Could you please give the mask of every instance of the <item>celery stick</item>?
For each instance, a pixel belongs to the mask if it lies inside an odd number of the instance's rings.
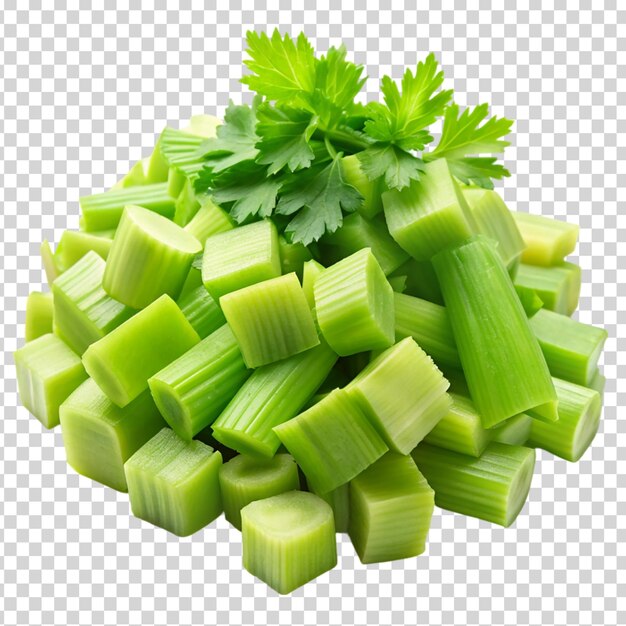
[[[370,249],[362,249],[325,270],[315,281],[314,292],[317,319],[322,333],[329,344],[340,356],[345,356],[392,345],[394,337],[394,318],[393,291],[377,261]]]
[[[250,503],[270,497],[299,488],[299,478],[297,465],[289,454],[281,453],[270,459],[259,459],[242,455],[236,456],[221,467],[219,477],[225,517],[235,528],[241,530],[241,510]]]
[[[66,230],[63,233],[55,252],[55,261],[58,267],[61,271],[65,271],[72,266],[82,258],[90,251],[96,252],[102,259],[106,260],[113,240],[109,237],[94,233],[89,233],[81,231],[72,231]]]
[[[19,396],[23,406],[40,421],[45,428],[51,429],[59,424],[59,407],[72,392],[86,379],[87,375],[79,357],[60,339],[52,334],[46,334],[28,343],[14,353]]]
[[[220,302],[224,315],[236,338],[245,362],[251,369],[275,362],[305,351],[319,344],[319,339],[312,315],[296,274],[292,272],[286,275],[260,282],[222,296]]]
[[[449,318],[471,395],[481,416],[486,429],[508,418],[536,407],[548,419],[557,420],[556,397],[546,362],[502,261],[491,241],[483,236],[477,236],[461,246],[443,251],[434,257],[433,262],[443,293]]]
[[[135,311],[110,297],[102,288],[102,280],[105,273],[105,262],[95,251],[90,251],[55,281],[52,287],[54,298],[54,320],[55,332],[78,354],[83,354],[89,345],[103,337],[133,315]]]
[[[83,197],[79,200],[82,212],[84,230],[90,232],[116,228],[121,218],[125,205],[138,205],[170,219],[173,217],[175,209],[175,199],[168,194],[166,183],[157,183],[124,189],[112,190],[98,194]]]
[[[407,284],[407,275],[400,276],[388,277],[388,281],[392,288],[395,293],[402,293],[405,291]]]
[[[314,286],[315,282],[319,276],[325,269],[320,263],[312,259],[304,263],[303,268],[302,287],[306,298],[310,308],[314,308],[315,304],[314,295]]]
[[[201,283],[200,285],[179,298],[178,303],[181,310],[198,335],[203,339],[215,331],[226,322],[226,320],[218,304],[207,291]]]
[[[348,533],[350,514],[350,483],[346,483],[329,492],[321,493],[312,486],[307,484],[307,488],[330,505],[333,511],[336,533]]]
[[[168,164],[165,160],[161,152],[161,143],[162,133],[157,140],[155,147],[150,157],[148,167],[146,178],[151,183],[156,183],[167,182],[168,178],[169,168]]]
[[[201,201],[202,197],[198,197],[195,192],[193,185],[188,179],[177,197],[175,205],[175,211],[173,221],[180,226],[184,226],[188,224],[198,211],[201,205]]]
[[[199,287],[204,287],[202,282],[201,271],[197,265],[201,265],[202,257],[202,253],[198,253],[195,257],[191,267],[181,290],[181,293],[178,300],[180,301],[188,296],[192,292]]]
[[[229,327],[225,324],[175,360],[167,365],[147,381],[154,399],[161,413],[172,429],[183,439],[190,440],[199,432],[215,420],[251,373],[246,368],[235,338]]]
[[[335,533],[332,510],[328,504],[313,494],[299,491],[292,491],[247,504],[241,512],[242,524],[243,564],[246,570],[262,580],[279,593],[287,594],[334,567],[337,562]]]
[[[56,264],[55,256],[51,249],[49,242],[44,239],[41,244],[40,251],[42,262],[48,284],[50,287],[60,273],[59,269]]]
[[[173,197],[177,197],[182,190],[186,182],[194,183],[200,172],[207,163],[204,159],[197,160],[195,156],[193,161],[184,163],[178,163],[171,166],[168,173],[167,184],[168,193]]]
[[[205,138],[184,131],[166,127],[161,134],[158,141],[158,146],[164,161],[170,167],[177,164],[186,163],[201,159],[206,151],[204,150]]]
[[[436,304],[443,305],[443,299],[437,278],[432,265],[431,261],[418,262],[412,258],[394,272],[389,276],[405,275],[407,279],[405,293],[409,295],[423,299]]]
[[[257,369],[243,385],[236,395],[213,425],[215,439],[232,448],[246,455],[272,457],[281,443],[272,428],[294,417],[314,394],[328,375],[337,360],[337,356],[323,341],[319,346],[284,360]]]
[[[222,464],[222,455],[199,441],[188,442],[181,439],[170,429],[164,428],[133,454],[124,465],[132,513],[136,516],[179,536],[188,536],[201,529],[219,516],[222,511],[219,483],[219,471]]]
[[[196,213],[190,221],[184,227],[186,231],[197,239],[203,246],[208,238],[212,235],[234,229],[234,224],[228,213],[216,205],[210,198],[202,199],[201,205]]]
[[[274,432],[292,455],[305,475],[308,483],[314,490],[324,493],[331,491],[352,479],[383,455],[388,448],[358,406],[344,390],[336,389],[319,402],[296,417],[285,422],[274,428]]]
[[[68,463],[80,474],[97,481],[119,491],[128,491],[124,470],[124,463],[143,445],[166,425],[151,397],[149,391],[145,391],[126,407],[120,408],[111,402],[92,379],[87,379],[64,401],[60,408],[60,421]]]
[[[184,132],[204,138],[211,138],[216,136],[217,127],[221,124],[221,120],[213,115],[203,114],[193,115],[190,119],[187,126],[181,130]]]
[[[493,441],[511,445],[525,445],[529,438],[533,419],[528,415],[523,413],[508,419],[504,422],[497,425],[491,430]]]
[[[120,407],[126,406],[148,387],[148,379],[200,341],[199,337],[176,304],[168,296],[164,295],[139,312],[98,341],[89,346],[83,356],[83,363],[88,373],[111,400]]]
[[[423,443],[415,449],[412,455],[418,467],[435,492],[435,503],[439,507],[508,527],[513,523],[525,503],[530,487],[535,461],[535,453],[533,449],[520,446],[511,446],[495,442],[489,445],[481,456],[477,458],[438,448]]]
[[[222,454],[223,461],[226,462],[237,456],[237,452],[225,446],[214,438],[211,426],[208,426],[199,432],[194,438],[195,439],[204,443]]]
[[[26,307],[25,330],[25,340],[29,342],[43,335],[51,333],[53,329],[53,312],[54,308],[53,301],[53,297],[51,292],[44,293],[33,291],[28,296]]]
[[[606,378],[598,367],[595,372],[595,373],[587,386],[591,389],[595,390],[600,394],[601,398],[603,397],[606,384]]]
[[[307,247],[300,243],[289,243],[283,236],[279,236],[279,248],[281,264],[281,269],[283,274],[287,274],[293,272],[297,274],[298,278],[302,279],[304,263],[312,259],[312,256]]]
[[[543,302],[535,290],[519,285],[514,285],[518,296],[528,318],[533,317],[537,312],[543,308]]]
[[[367,219],[371,219],[383,211],[381,196],[384,190],[383,177],[371,182],[363,172],[357,155],[351,155],[342,158],[341,163],[344,179],[349,184],[356,188],[363,198],[363,202],[357,210],[361,215]]]
[[[119,189],[139,186],[142,185],[147,184],[146,177],[146,172],[144,168],[144,161],[139,159],[132,167],[126,175],[119,180],[113,185],[112,189]]]
[[[424,552],[434,506],[434,492],[420,472],[411,457],[389,452],[350,482],[350,516],[349,535],[362,563],[374,563],[414,557]]]

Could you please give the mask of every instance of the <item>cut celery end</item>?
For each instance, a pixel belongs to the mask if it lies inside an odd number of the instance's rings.
[[[26,306],[25,327],[25,340],[29,342],[43,335],[51,333],[53,329],[53,314],[54,308],[52,292],[43,293],[34,291],[28,295]]]
[[[184,298],[188,297],[190,293],[199,287],[204,287],[202,282],[201,271],[196,265],[201,264],[201,253],[195,257],[191,267],[183,285],[179,298],[179,302]]]
[[[518,296],[528,318],[532,318],[537,312],[543,308],[543,302],[535,290],[519,285],[514,285]]]
[[[418,261],[426,261],[446,247],[460,244],[472,235],[475,230],[475,223],[466,201],[451,173],[445,159],[438,159],[426,165],[418,181],[414,181],[406,188],[401,191],[393,190],[385,192],[382,196],[385,216],[390,233],[400,246]]]
[[[434,492],[420,472],[411,457],[389,452],[350,482],[350,516],[349,535],[362,563],[374,563],[414,557],[424,552],[434,506]]]
[[[60,408],[60,421],[68,464],[80,474],[119,491],[128,491],[124,470],[124,463],[138,449],[166,425],[147,390],[124,408],[120,408],[111,402],[92,379],[87,379],[64,401]]]
[[[154,150],[149,158],[149,162],[146,177],[149,182],[153,184],[158,183],[167,182],[169,170],[168,164],[165,160],[161,152],[161,134],[157,140]]]
[[[341,164],[345,182],[355,187],[363,198],[363,202],[357,210],[361,215],[367,219],[371,219],[382,212],[383,208],[381,196],[384,190],[384,182],[382,177],[374,181],[370,181],[361,169],[361,165],[357,155],[351,155],[342,158]]]
[[[24,407],[41,422],[44,427],[50,429],[59,424],[59,407],[72,392],[86,379],[87,375],[79,357],[60,339],[52,334],[47,334],[31,341],[14,353],[19,396]]]
[[[402,293],[406,290],[407,284],[407,276],[405,275],[400,276],[388,277],[388,281],[392,288],[395,293]]]
[[[287,492],[299,489],[299,478],[297,465],[289,454],[281,453],[270,459],[259,459],[242,455],[236,456],[221,467],[219,475],[223,506],[226,519],[236,528],[241,530],[241,510],[250,503]]]
[[[267,219],[232,230],[212,235],[206,241],[202,264],[202,278],[204,284],[215,300],[226,294],[259,282],[280,276],[281,270],[278,237],[275,225]]]
[[[86,255],[90,250],[96,252],[102,259],[106,260],[112,244],[112,238],[99,234],[67,230],[63,232],[55,253],[55,260],[57,265],[63,272],[71,267]]]
[[[346,483],[327,493],[321,493],[315,490],[315,488],[307,483],[308,489],[316,495],[321,498],[331,506],[333,513],[336,533],[347,533],[349,528],[350,512],[350,483]]]
[[[182,227],[188,224],[198,211],[201,205],[201,198],[196,195],[193,185],[189,180],[186,180],[181,191],[177,197],[175,205],[175,211],[173,219],[174,223]]]
[[[412,455],[418,467],[435,493],[435,502],[438,507],[508,527],[515,521],[525,502],[530,488],[535,462],[535,451],[530,448],[491,442],[479,459],[422,443],[414,451]]]
[[[225,324],[226,320],[218,304],[211,296],[201,283],[200,285],[179,298],[178,303],[181,310],[191,325],[201,338],[205,338],[212,333]]]
[[[320,343],[313,317],[296,274],[292,273],[261,282],[230,293],[221,297],[220,304],[225,317],[238,341],[244,360],[248,367],[255,368],[275,362],[305,351]]]
[[[185,230],[199,241],[203,246],[208,238],[215,234],[231,230],[234,228],[233,221],[227,213],[213,202],[210,198],[202,199],[201,204],[194,216],[185,226]]]
[[[304,263],[303,268],[302,287],[309,306],[312,310],[315,306],[314,291],[314,285],[317,279],[324,270],[324,266],[312,259]]]
[[[401,454],[407,454],[434,428],[437,423],[450,409],[450,399],[446,393],[449,384],[430,358],[409,336],[376,357],[347,387],[348,393],[372,423],[390,449]]]
[[[406,284],[405,293],[439,305],[443,305],[443,298],[435,272],[431,262],[427,261],[419,262],[413,259],[412,258],[391,274],[391,278],[400,275],[406,276]]]
[[[203,160],[189,162],[173,165],[169,170],[167,181],[167,185],[168,193],[173,197],[177,197],[182,190],[186,182],[194,183],[200,172],[207,163]]]
[[[180,130],[167,127],[162,131],[157,144],[164,161],[168,167],[184,163],[194,162],[202,159],[206,151],[204,148],[205,138]]]
[[[148,379],[200,341],[199,337],[176,304],[168,296],[164,295],[102,338],[88,347],[83,356],[83,362],[86,370],[108,397],[120,407],[126,406],[148,387]]]
[[[222,123],[220,119],[212,115],[203,114],[192,115],[189,120],[187,126],[180,130],[184,132],[204,138],[211,138],[216,137],[217,127]]]
[[[274,428],[274,432],[296,461],[314,490],[324,493],[331,491],[351,480],[379,458],[387,451],[387,447],[360,409],[345,390],[336,389],[319,402],[296,417]]]
[[[246,368],[235,338],[227,324],[217,330],[151,377],[148,382],[152,394],[161,413],[169,425],[181,438],[189,440],[215,420],[251,373]]]
[[[508,419],[491,430],[492,440],[501,443],[511,445],[525,445],[529,438],[533,419],[528,415],[523,413]]]
[[[48,285],[51,286],[54,281],[60,274],[59,268],[57,267],[55,257],[48,241],[44,239],[41,244],[40,249],[40,253],[45,274]]]
[[[606,384],[606,378],[598,367],[596,370],[589,383],[587,386],[591,389],[596,391],[600,394],[601,400],[603,396]]]
[[[188,536],[203,528],[219,516],[222,510],[219,482],[219,471],[222,464],[221,454],[197,440],[189,442],[182,440],[170,429],[164,428],[134,453],[126,462],[124,466],[132,512],[137,517],[179,536]]]
[[[313,258],[308,248],[301,243],[289,243],[283,236],[279,236],[279,248],[282,273],[287,274],[292,272],[296,273],[299,279],[302,279],[303,271],[303,267],[306,262]]]
[[[393,291],[371,250],[367,248],[357,252],[326,269],[315,281],[314,292],[317,319],[324,338],[340,357],[370,350],[385,348],[393,344],[394,336],[394,312]]]
[[[280,594],[287,594],[333,568],[337,561],[335,533],[332,510],[328,504],[313,494],[299,491],[292,491],[247,504],[241,511],[242,523],[243,564],[248,572],[262,580]]]

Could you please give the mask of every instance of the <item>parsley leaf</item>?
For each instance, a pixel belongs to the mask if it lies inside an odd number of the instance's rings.
[[[411,180],[418,180],[424,164],[422,160],[392,144],[379,144],[358,154],[359,159],[363,170],[371,180],[384,176],[386,186],[391,189],[401,189],[409,185]]]

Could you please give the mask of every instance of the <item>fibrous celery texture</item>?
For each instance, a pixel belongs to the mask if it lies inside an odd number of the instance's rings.
[[[342,158],[341,165],[345,181],[357,189],[364,200],[357,210],[361,215],[367,219],[371,219],[382,212],[383,208],[381,196],[384,189],[384,183],[382,177],[371,182],[362,170],[360,162],[357,155],[351,155]]]
[[[80,231],[65,230],[62,234],[54,255],[56,264],[60,271],[63,272],[70,268],[81,259],[90,251],[96,252],[102,259],[106,260],[112,244],[112,237],[108,235],[114,231],[108,231],[91,233]]]
[[[322,493],[315,489],[314,486],[307,483],[307,488],[321,498],[330,505],[333,511],[336,533],[348,533],[350,514],[350,483],[346,483],[329,492]]]
[[[37,338],[43,335],[51,333],[53,329],[53,313],[54,307],[52,293],[48,292],[44,293],[36,291],[32,291],[28,297],[26,307],[25,330],[25,339],[27,342]]]
[[[199,209],[190,221],[186,224],[184,228],[188,233],[194,237],[203,245],[210,236],[233,229],[234,225],[232,220],[226,211],[217,206],[210,198],[202,199]]]
[[[190,290],[187,294],[181,296],[178,301],[178,305],[185,316],[201,338],[206,337],[219,328],[226,322],[225,318],[218,304],[207,291],[201,283],[200,286]]]
[[[522,413],[507,420],[501,423],[489,431],[493,441],[511,445],[525,445],[529,438],[533,420],[529,415]]]
[[[409,295],[423,299],[433,303],[443,305],[443,298],[435,272],[431,261],[423,261],[419,262],[414,259],[410,259],[397,270],[392,273],[391,277],[398,275],[405,275],[407,279],[405,293]]]
[[[303,266],[303,270],[302,287],[309,306],[313,309],[315,307],[314,292],[314,285],[318,277],[325,270],[324,266],[312,259],[305,262]]]
[[[304,263],[312,259],[312,255],[307,247],[300,243],[289,243],[283,236],[279,236],[279,248],[282,274],[286,274],[295,272],[300,280],[302,280]]]

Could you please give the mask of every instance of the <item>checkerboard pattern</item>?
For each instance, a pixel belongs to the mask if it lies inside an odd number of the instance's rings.
[[[626,202],[626,6],[620,0],[423,0],[419,2],[350,0],[241,2],[138,0],[105,3],[74,0],[3,0],[0,10],[0,189],[2,361],[0,439],[0,608],[3,625],[198,624],[488,624],[613,625],[626,623],[626,391]],[[43,278],[38,249],[42,238],[57,241],[63,229],[78,227],[78,197],[110,187],[135,161],[150,152],[159,130],[199,112],[222,113],[230,97],[239,101],[245,31],[278,27],[296,34],[303,29],[320,51],[342,41],[369,73],[368,96],[376,97],[378,79],[387,72],[396,77],[431,50],[438,56],[461,105],[490,101],[494,113],[516,119],[514,144],[505,156],[512,176],[501,186],[508,206],[580,222],[579,261],[585,271],[579,318],[610,331],[603,366],[608,380],[602,426],[593,446],[578,465],[540,453],[530,498],[515,526],[507,530],[440,510],[434,516],[427,553],[417,559],[365,567],[359,563],[346,537],[340,541],[339,567],[288,597],[280,597],[241,569],[241,537],[222,520],[190,538],[179,539],[131,517],[127,497],[76,475],[67,467],[60,432],[46,432],[18,403],[12,353],[22,343],[25,300],[29,290],[41,288]]]

